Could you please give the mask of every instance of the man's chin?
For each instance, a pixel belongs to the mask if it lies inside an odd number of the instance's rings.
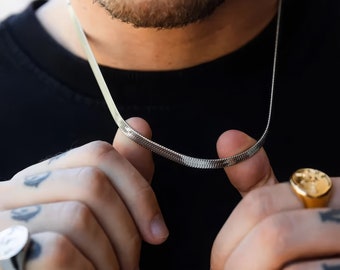
[[[147,28],[166,29],[181,28],[191,24],[193,24],[203,20],[211,15],[225,0],[170,0],[166,1],[154,0],[137,1],[127,0],[96,0],[94,1],[107,10],[111,17],[132,25],[137,28]]]

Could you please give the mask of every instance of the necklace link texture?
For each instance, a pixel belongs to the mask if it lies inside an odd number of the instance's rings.
[[[115,122],[119,128],[128,138],[147,149],[165,158],[185,166],[200,169],[218,169],[234,165],[248,159],[257,153],[261,148],[263,146],[268,133],[271,119],[275,84],[277,58],[278,44],[280,28],[282,0],[278,1],[277,21],[275,37],[274,51],[272,75],[271,90],[267,123],[264,132],[258,141],[252,146],[244,151],[226,158],[212,159],[198,158],[182,154],[170,149],[151,140],[145,137],[137,131],[132,128],[121,116],[113,100],[109,90],[101,72],[98,64],[92,51],[83,29],[79,21],[71,4],[70,0],[67,0],[68,8],[70,15],[72,19],[81,44],[84,50],[93,73],[100,89],[111,114]]]

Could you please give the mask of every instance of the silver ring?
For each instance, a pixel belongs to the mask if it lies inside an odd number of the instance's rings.
[[[30,237],[28,229],[24,226],[20,225],[14,225],[0,232],[0,264],[3,270],[24,270],[25,260],[26,254],[29,247],[30,241]]]

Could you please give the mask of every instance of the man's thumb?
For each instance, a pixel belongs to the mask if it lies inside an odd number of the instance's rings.
[[[244,161],[229,167],[225,167],[225,171],[230,181],[238,190],[242,196],[244,196],[253,189],[260,186],[273,184],[277,182],[276,178],[271,167],[269,160],[263,148],[261,148],[254,156]],[[256,141],[243,132],[235,130],[230,130],[223,133],[219,138],[217,142],[217,151],[220,158],[223,158],[237,154],[245,150],[254,145]]]
[[[150,183],[152,179],[154,171],[154,164],[151,151],[148,150],[134,142],[129,138],[123,134],[121,130],[118,130],[113,141],[113,145],[115,149],[131,163],[142,175]],[[141,118],[134,117],[127,120],[127,123],[134,129],[147,138],[151,139],[152,133],[151,129],[147,122]]]

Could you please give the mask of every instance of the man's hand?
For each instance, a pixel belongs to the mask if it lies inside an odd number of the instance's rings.
[[[140,146],[131,141],[118,131],[112,146],[108,143],[99,141],[90,143],[29,167],[18,173],[9,181],[0,183],[0,231],[14,224],[24,224],[29,230],[32,236],[33,244],[29,251],[29,256],[26,266],[26,270],[37,269],[103,269],[138,269],[141,243],[141,239],[153,244],[160,244],[167,238],[168,232],[155,196],[150,186],[151,179],[153,175],[154,167],[151,153]],[[147,137],[151,137],[151,131],[146,122],[138,118],[130,119],[129,123],[141,133]]]
[[[234,166],[225,168],[226,173],[231,182],[239,191],[243,197],[226,222],[214,242],[211,255],[211,270],[218,270],[249,270],[280,269],[291,270],[334,269],[330,266],[340,267],[340,247],[339,243],[340,231],[340,178],[333,178],[333,194],[328,208],[316,209],[305,209],[302,203],[292,191],[288,183],[278,183],[265,152],[262,148],[258,153],[251,158]],[[218,153],[220,157],[232,155],[245,149],[256,142],[245,134],[238,131],[228,131],[221,136],[217,144]]]

